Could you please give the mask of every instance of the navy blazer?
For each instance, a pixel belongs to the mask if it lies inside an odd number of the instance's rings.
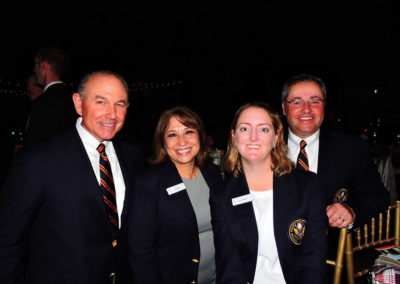
[[[169,160],[167,163],[150,167],[136,177],[133,197],[130,206],[128,221],[129,225],[129,241],[131,266],[137,284],[166,283],[191,283],[197,280],[200,256],[199,234],[196,216],[186,190],[182,190],[169,195],[166,189],[183,182],[174,164]],[[222,179],[218,168],[212,164],[200,170],[211,192],[222,186]]]
[[[274,176],[273,183],[273,212],[274,232],[279,259],[285,279],[287,283],[326,283],[326,233],[327,219],[323,200],[324,196],[315,173],[295,170],[291,173],[280,177]],[[232,199],[238,197],[246,195],[250,193],[245,176],[241,174],[238,178],[231,176],[226,180],[224,191],[213,192],[210,198],[213,228],[216,251],[217,283],[253,283],[257,260],[258,240],[258,231],[252,201],[233,206]],[[293,222],[300,219],[305,220],[305,234],[300,244],[296,244],[291,240],[290,227]]]
[[[16,157],[10,172],[0,203],[0,268],[1,266],[0,283],[109,283],[110,272],[116,272],[117,283],[130,283],[128,268],[126,230],[127,201],[124,205],[120,232],[114,234],[107,215],[101,191],[92,166],[76,129],[74,128],[47,141],[23,149]],[[125,200],[129,199],[129,195],[133,185],[133,176],[143,162],[140,152],[132,146],[117,140],[113,143],[123,175],[126,188]]]
[[[30,110],[29,122],[26,133],[24,135],[24,140],[23,142],[25,146],[38,140],[42,140],[67,130],[73,126],[77,118],[72,98],[73,91],[68,86],[63,83],[57,83],[48,87],[46,91],[35,100],[31,101]]]
[[[356,215],[356,224],[361,225],[365,223],[370,223],[370,218],[386,210],[390,202],[390,195],[382,183],[381,178],[369,153],[367,142],[356,136],[321,129],[319,141],[318,174],[323,189],[326,194],[326,204],[332,204],[338,191],[343,188],[348,190],[348,204],[354,211]]]

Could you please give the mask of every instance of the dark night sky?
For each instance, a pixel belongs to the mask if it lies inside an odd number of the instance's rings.
[[[98,69],[112,69],[121,73],[130,81],[156,82],[178,80],[183,82],[180,87],[137,94],[138,116],[148,111],[153,119],[156,112],[169,105],[178,103],[190,105],[203,117],[212,134],[218,133],[229,124],[234,110],[243,102],[254,99],[264,100],[279,109],[280,87],[290,75],[302,72],[310,72],[323,78],[328,88],[329,104],[335,116],[341,116],[348,130],[359,129],[369,119],[385,112],[387,124],[397,126],[398,116],[393,106],[399,102],[398,71],[400,61],[398,40],[399,34],[399,22],[391,1],[383,0],[368,4],[363,2],[348,4],[355,1],[335,1],[331,4],[303,1],[296,3],[225,5],[221,4],[191,3],[190,7],[167,4],[163,6],[100,6],[89,9],[66,7],[61,4],[57,8],[63,15],[39,8],[20,10],[1,10],[0,19],[3,38],[0,51],[0,77],[23,82],[32,68],[32,58],[38,47],[45,45],[54,45],[64,48],[71,56],[73,70],[71,79],[75,81],[88,71]],[[372,98],[371,92],[378,87],[380,98]],[[219,145],[225,138],[216,138]]]

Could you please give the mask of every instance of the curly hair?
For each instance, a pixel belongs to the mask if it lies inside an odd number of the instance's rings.
[[[294,164],[287,156],[287,147],[284,141],[284,132],[282,123],[277,113],[266,103],[258,101],[255,101],[246,103],[239,108],[235,114],[230,128],[229,135],[226,158],[225,159],[225,169],[227,173],[233,174],[233,176],[237,177],[239,173],[243,171],[243,168],[240,155],[234,143],[234,137],[230,134],[235,132],[238,120],[243,111],[251,107],[258,108],[265,110],[271,118],[273,127],[278,136],[275,146],[271,152],[271,162],[272,160],[271,168],[276,176],[281,176],[290,173],[294,168]]]

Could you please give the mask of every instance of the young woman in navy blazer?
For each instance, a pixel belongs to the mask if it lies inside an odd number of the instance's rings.
[[[325,231],[327,222],[322,192],[315,174],[306,171],[294,170],[294,165],[286,156],[282,124],[277,114],[264,102],[252,102],[241,106],[236,113],[230,129],[230,136],[225,163],[225,167],[228,175],[224,190],[211,193],[211,205],[216,254],[217,276],[217,283],[326,283],[326,242]]]
[[[218,167],[207,162],[208,157],[211,147],[202,122],[196,113],[185,107],[175,107],[162,113],[155,131],[153,149],[153,156],[150,161],[154,165],[143,172],[135,179],[135,189],[129,213],[129,234],[130,260],[133,274],[137,284],[146,283],[215,283],[215,254],[209,202],[209,192],[214,190],[218,187],[222,187],[222,178]]]

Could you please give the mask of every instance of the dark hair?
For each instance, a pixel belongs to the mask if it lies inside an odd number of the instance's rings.
[[[199,151],[195,158],[195,165],[199,167],[203,167],[206,165],[209,153],[211,152],[211,139],[207,136],[204,125],[201,119],[195,112],[188,108],[183,106],[178,106],[173,108],[166,110],[161,114],[156,127],[153,139],[153,154],[148,161],[153,164],[157,164],[165,162],[168,160],[168,155],[164,148],[164,138],[170,119],[173,117],[177,118],[182,124],[188,127],[193,128],[198,132],[200,147]]]
[[[282,90],[281,103],[285,103],[289,94],[290,88],[294,85],[301,82],[313,82],[317,84],[320,88],[323,94],[324,98],[324,104],[326,104],[327,95],[326,94],[326,88],[325,84],[321,78],[305,73],[304,73],[297,75],[293,76],[288,80],[286,82],[283,86]]]
[[[111,76],[116,78],[119,79],[124,86],[127,93],[128,95],[129,93],[129,88],[127,83],[123,77],[117,73],[112,71],[102,70],[98,71],[95,71],[87,74],[83,77],[79,83],[77,90],[82,100],[83,99],[84,99],[87,84],[90,79],[94,76],[98,75],[107,76]]]
[[[69,58],[65,51],[54,47],[43,47],[36,53],[35,57],[37,61],[37,63],[46,62],[50,65],[51,70],[54,75],[60,78],[64,78],[66,75],[68,71],[69,67]]]
[[[284,141],[284,134],[282,122],[275,110],[266,103],[258,101],[253,101],[245,104],[240,107],[235,114],[230,128],[228,141],[227,152],[225,159],[225,170],[237,177],[239,173],[243,171],[240,155],[234,143],[234,140],[232,136],[232,132],[235,132],[238,120],[243,111],[251,107],[258,108],[265,110],[271,118],[274,131],[279,135],[275,145],[271,153],[272,169],[277,176],[281,176],[290,173],[294,168],[294,164],[287,156],[287,147]]]

